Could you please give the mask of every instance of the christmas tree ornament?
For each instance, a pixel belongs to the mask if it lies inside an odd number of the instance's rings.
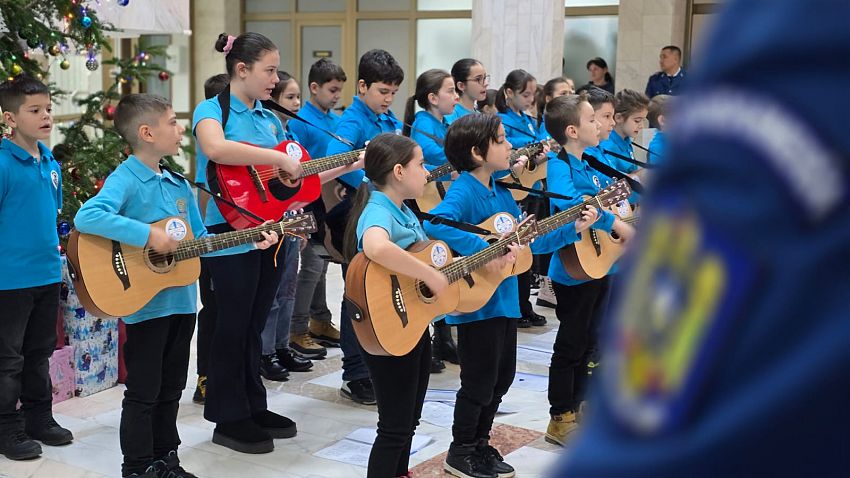
[[[22,67],[16,63],[12,65],[12,70],[11,70],[13,75],[18,75],[22,73],[23,71]]]
[[[94,57],[89,57],[86,61],[85,65],[88,70],[93,71],[97,70],[99,66],[99,64],[98,60]]]
[[[116,108],[114,105],[108,104],[103,109],[103,115],[105,119],[110,120],[110,121],[114,119],[114,116]]]
[[[92,18],[86,15],[82,17],[80,21],[81,25],[85,28],[87,28],[91,27],[92,23]]]
[[[32,37],[26,40],[26,42],[27,46],[32,49],[36,48],[39,46],[39,42],[37,38],[33,37]]]
[[[67,236],[70,232],[71,231],[71,227],[68,221],[67,221],[62,220],[59,224],[57,228],[58,234],[63,237]]]
[[[59,65],[62,70],[67,70],[69,69],[71,65],[69,61],[70,60],[64,59],[60,62],[60,65]]]
[[[117,0],[117,3],[118,5],[123,7],[128,5],[129,4],[129,0]]]
[[[105,178],[101,178],[97,180],[94,185],[94,190],[96,191],[100,191],[102,188],[104,184],[105,180]]]
[[[164,71],[160,71],[158,75],[159,79],[164,82],[165,81],[169,80],[170,76],[168,72]]]
[[[58,44],[53,44],[55,45],[50,46],[48,50],[48,53],[52,56],[58,56],[60,53],[60,48]]]

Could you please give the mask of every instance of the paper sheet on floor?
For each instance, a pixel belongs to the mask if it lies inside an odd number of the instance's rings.
[[[548,390],[548,377],[546,376],[526,373],[521,372],[517,372],[513,382],[512,387],[519,389],[530,391],[542,392]]]
[[[455,404],[456,398],[457,390],[435,389],[426,389],[425,402],[441,402]]]
[[[377,432],[376,428],[364,427],[356,430],[347,435],[345,439],[369,445],[371,447],[375,440]],[[415,434],[412,441],[410,454],[411,455],[420,450],[432,442],[433,438],[427,435]]]
[[[440,427],[451,428],[454,416],[454,406],[441,402],[430,401],[432,402],[425,402],[422,409],[421,418],[422,420]]]
[[[354,465],[367,467],[372,445],[351,440],[343,439],[324,449],[317,451],[314,456]]]
[[[552,355],[551,350],[549,353],[535,349],[533,349],[523,345],[517,347],[517,353],[516,357],[517,361],[521,361],[546,366],[550,366]]]

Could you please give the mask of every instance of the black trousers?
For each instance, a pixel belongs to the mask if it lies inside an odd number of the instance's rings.
[[[410,450],[414,432],[419,422],[430,374],[431,345],[427,330],[414,349],[404,356],[375,356],[363,351],[361,355],[370,373],[376,397],[378,412],[377,436],[371,451],[367,474],[367,478],[386,478],[402,476],[408,472]]]
[[[180,397],[186,385],[191,340],[195,325],[195,314],[176,314],[126,325],[126,340],[123,351],[127,370],[126,389],[123,400],[120,427],[120,446],[125,459],[122,468],[123,476],[144,472],[151,462],[167,455],[170,450],[177,450],[180,443],[176,422]]]
[[[607,277],[572,286],[568,286],[553,282],[553,287],[557,300],[556,315],[560,322],[554,345],[549,375],[548,397],[550,404],[550,414],[554,415],[570,411],[577,411],[579,405],[585,397],[588,385],[588,362],[596,344],[599,323],[606,310],[609,296],[610,278]]]
[[[52,388],[49,372],[49,359],[56,345],[56,323],[58,311],[60,283],[13,290],[0,290],[0,429],[19,424],[20,416],[16,409],[17,401],[21,400],[23,412],[49,410],[52,405]]]
[[[454,444],[460,445],[472,443],[482,438],[489,439],[493,421],[502,398],[506,394],[514,379],[516,366],[517,318],[498,317],[457,325],[461,388],[457,394],[452,432]]]
[[[201,258],[201,270],[199,280],[199,284],[200,298],[202,306],[197,315],[197,374],[205,377],[208,373],[208,366],[212,340],[214,334],[217,315],[217,306],[209,263],[210,258]]]
[[[213,280],[218,311],[209,360],[207,390],[204,411],[205,419],[217,423],[225,423],[249,418],[254,414],[266,410],[266,392],[259,373],[259,369],[262,346],[261,335],[283,273],[283,255],[279,255],[277,268],[274,263],[276,246],[262,251],[257,250],[240,254],[207,258]],[[209,228],[211,232],[218,233],[229,230],[230,226],[220,225]]]
[[[530,291],[533,273],[531,269],[517,276],[517,280],[519,296],[519,300],[520,312],[523,317],[530,317],[534,313],[532,305],[530,301]]]

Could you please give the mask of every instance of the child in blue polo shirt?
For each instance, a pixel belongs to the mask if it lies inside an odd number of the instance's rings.
[[[180,466],[176,451],[180,441],[176,424],[179,400],[186,383],[190,344],[194,329],[197,294],[196,285],[169,288],[160,292],[138,312],[125,317],[127,340],[124,347],[127,370],[127,387],[122,405],[120,436],[123,456],[122,476],[157,476],[194,477]],[[97,235],[138,247],[146,246],[163,253],[175,250],[181,236],[149,225],[170,216],[176,216],[189,225],[195,238],[208,235],[190,187],[184,180],[160,169],[159,162],[163,156],[177,154],[184,130],[167,99],[152,95],[128,95],[119,102],[115,114],[115,128],[135,152],[111,173],[100,192],[81,207],[74,220],[79,232]],[[265,249],[277,242],[277,235],[271,232],[264,241],[220,251],[216,254],[240,253],[256,248]]]
[[[52,392],[48,361],[55,347],[61,275],[56,224],[57,212],[62,206],[61,170],[50,150],[40,141],[48,139],[52,130],[52,106],[49,90],[43,83],[23,75],[0,85],[0,106],[5,124],[12,128],[13,136],[0,140],[0,247],[3,251],[0,261],[0,308],[4,316],[0,322],[0,453],[13,460],[31,459],[39,456],[42,450],[36,439],[47,445],[61,445],[71,442],[73,438],[70,431],[59,426],[52,417]],[[22,405],[20,411],[15,410],[19,399]]]
[[[456,61],[452,67],[451,72],[455,88],[459,96],[458,102],[454,107],[454,112],[445,118],[449,124],[461,117],[470,114],[475,114],[481,111],[481,105],[486,102],[488,93],[489,77],[482,63],[475,59],[467,58]]]
[[[633,173],[638,172],[639,166],[624,160],[620,157],[634,158],[632,141],[642,130],[647,117],[649,100],[644,94],[634,90],[625,89],[616,93],[615,98],[614,129],[607,140],[599,144],[605,155],[604,160],[613,168],[624,173]]]
[[[538,135],[537,121],[526,113],[534,101],[537,88],[537,81],[531,74],[521,69],[510,71],[498,92],[495,100],[495,104],[504,125],[508,141],[515,147],[521,147],[533,142],[537,139]]]
[[[243,453],[268,453],[274,449],[273,437],[290,438],[298,432],[292,420],[268,410],[265,390],[259,371],[262,344],[261,335],[283,272],[276,249],[236,255],[212,257],[209,262],[215,290],[218,313],[212,344],[215,353],[210,355],[204,417],[217,424],[213,434],[213,442]],[[260,101],[268,99],[278,81],[279,53],[277,47],[266,36],[248,31],[237,37],[221,34],[214,47],[225,55],[226,68],[230,78],[229,87],[219,97],[206,100],[197,106],[192,117],[198,155],[203,155],[213,162],[231,165],[275,165],[293,177],[301,174],[300,162],[273,148],[287,137],[279,119],[270,111],[263,108]],[[233,230],[223,217],[216,202],[210,200],[204,222],[210,232],[217,233]]]
[[[589,281],[576,280],[568,275],[561,260],[551,260],[549,273],[557,300],[556,315],[560,322],[554,346],[549,379],[550,422],[547,429],[546,440],[562,446],[577,428],[576,415],[586,390],[590,347],[595,341],[594,337],[600,317],[606,306],[610,281],[607,277]],[[544,113],[549,134],[564,147],[556,159],[550,161],[547,170],[547,182],[551,191],[574,199],[550,199],[552,213],[565,210],[580,203],[583,195],[597,195],[609,179],[593,169],[581,158],[586,148],[596,145],[599,140],[600,125],[596,120],[596,113],[584,94],[563,96],[550,101]],[[591,227],[609,232],[614,231],[627,243],[633,235],[635,230],[609,211],[602,211],[599,218]]]
[[[415,242],[428,239],[417,218],[403,201],[422,196],[428,172],[425,168],[422,150],[411,139],[391,134],[381,134],[372,140],[366,149],[365,164],[366,178],[356,194],[350,222],[346,230],[345,256],[349,260],[360,250],[371,260],[397,273],[422,280],[438,297],[449,286],[446,277],[436,269],[416,259],[404,250]],[[364,351],[362,356],[370,372],[378,407],[378,431],[369,458],[367,478],[409,477],[408,465],[412,439],[420,417],[429,378],[430,345],[427,329],[415,347],[403,356],[376,356]]]
[[[473,313],[447,316],[446,322],[457,326],[459,355],[461,371],[461,386],[457,396],[452,432],[453,438],[444,467],[447,472],[459,477],[489,478],[514,476],[514,469],[505,463],[497,450],[489,445],[490,431],[498,406],[514,379],[516,364],[517,319],[520,315],[516,277],[510,277],[501,283],[485,306]],[[493,178],[493,172],[507,169],[512,145],[505,137],[505,131],[499,115],[466,115],[451,124],[446,139],[447,158],[460,174],[442,202],[431,213],[454,221],[477,224],[502,211],[517,220],[520,211],[510,192]],[[479,236],[444,225],[436,225],[426,220],[424,226],[429,235],[445,241],[454,250],[463,255],[471,255],[487,247],[488,243]],[[539,238],[530,245],[533,253],[551,252],[555,247],[576,239],[576,232],[587,228],[596,218],[595,210],[590,208],[579,223],[569,224]],[[504,256],[487,266],[497,270],[506,264]],[[514,255],[519,246],[513,243],[510,255]]]
[[[313,213],[320,227],[308,240],[300,255],[301,264],[297,274],[296,294],[290,328],[289,347],[300,355],[310,359],[319,359],[326,356],[327,350],[319,341],[329,346],[339,347],[340,333],[332,324],[332,315],[326,300],[326,276],[328,265],[327,252],[323,246],[326,232],[324,225],[326,212],[324,201],[320,198],[303,209]],[[339,99],[347,77],[343,69],[326,58],[322,58],[311,66],[308,76],[309,99],[298,113],[304,119],[328,131],[335,132],[341,117],[333,111]],[[327,133],[299,121],[291,121],[288,126],[298,137],[301,144],[314,159],[324,157],[331,138]],[[279,352],[278,357],[282,365],[290,368],[287,362],[289,355],[282,357]]]
[[[651,163],[658,164],[661,162],[663,153],[666,148],[667,142],[665,130],[667,121],[667,115],[670,108],[670,101],[674,96],[664,94],[660,94],[653,97],[649,103],[647,119],[651,128],[655,128],[656,132],[653,137],[648,146],[649,151],[647,159]]]
[[[403,134],[410,137],[417,142],[422,149],[427,165],[438,166],[447,163],[443,143],[448,127],[447,116],[451,115],[458,97],[453,84],[452,76],[444,70],[432,69],[423,73],[417,78],[415,94],[408,99],[406,106]],[[424,111],[414,113],[417,103]]]
[[[379,134],[384,133],[402,134],[402,125],[389,109],[404,77],[403,70],[392,56],[384,50],[376,49],[366,52],[359,60],[357,94],[352,104],[343,114],[336,131],[337,135],[352,143],[347,144],[335,139],[328,144],[327,156],[365,147],[366,143]],[[360,356],[360,349],[350,322],[346,305],[343,300],[340,321],[340,343],[343,354],[343,384],[340,390],[341,396],[362,404],[376,404],[368,370]],[[338,179],[349,189],[349,195],[333,209],[328,211],[327,222],[332,234],[332,240],[339,251],[343,248],[343,239],[336,232],[345,230],[351,205],[350,198],[355,188],[359,187],[365,174],[361,169],[341,175]],[[348,267],[343,263],[342,270],[343,279]]]

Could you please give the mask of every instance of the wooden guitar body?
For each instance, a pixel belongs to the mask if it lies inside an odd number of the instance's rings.
[[[584,280],[591,280],[605,277],[624,252],[622,241],[616,234],[592,228],[580,233],[580,240],[559,250],[559,256],[568,274],[575,279]],[[604,208],[622,219],[627,219],[633,216],[634,212],[626,200]]]
[[[395,273],[370,260],[361,252],[352,259],[347,272],[345,287],[345,299],[349,301],[350,311],[355,332],[363,349],[372,355],[399,356],[407,354],[414,348],[433,319],[456,310],[459,297],[459,286],[457,282],[450,284],[448,290],[438,299],[432,296],[423,283],[415,279]],[[435,267],[440,267],[452,261],[452,255],[447,245],[440,241],[422,241],[409,246],[408,251],[419,260]]]

